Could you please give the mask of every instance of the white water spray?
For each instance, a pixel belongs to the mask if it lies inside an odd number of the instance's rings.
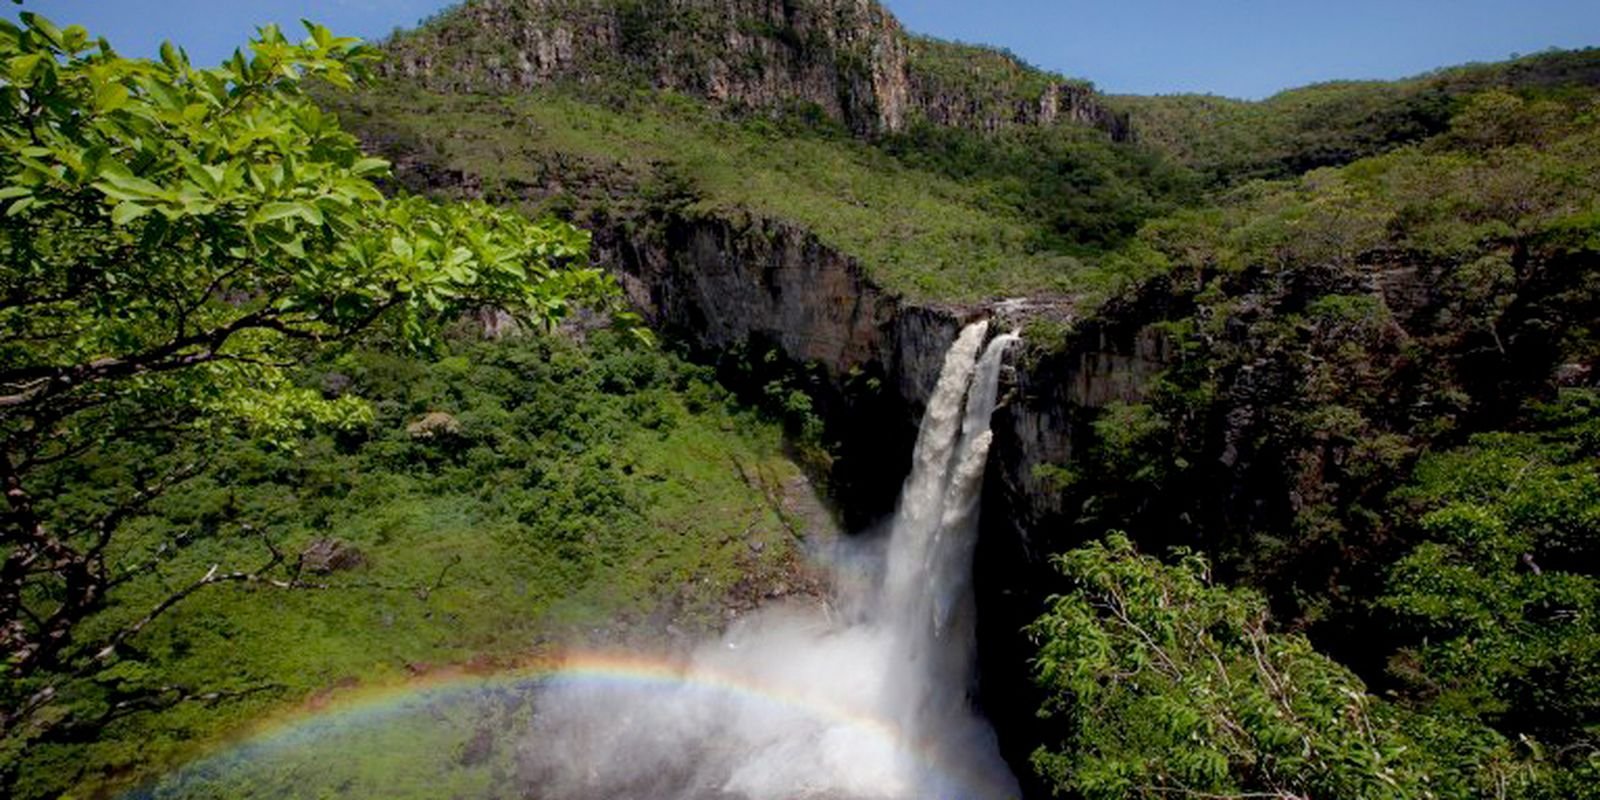
[[[775,608],[758,615],[692,653],[672,685],[555,683],[539,698],[535,734],[525,746],[524,775],[532,796],[554,800],[701,800],[835,799],[840,800],[1002,800],[1019,796],[1016,782],[999,756],[990,726],[972,711],[968,697],[974,681],[974,612],[971,577],[980,500],[1002,361],[1015,335],[999,336],[984,349],[988,323],[966,327],[949,350],[919,431],[913,463],[888,533],[887,552],[853,553],[850,558],[883,558],[882,582],[862,595],[838,597],[852,612],[842,621],[809,608]]]

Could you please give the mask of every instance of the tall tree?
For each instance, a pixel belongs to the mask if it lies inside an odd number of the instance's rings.
[[[158,686],[111,698],[90,721],[65,710],[64,689],[117,665],[140,632],[168,610],[214,583],[243,582],[293,588],[299,578],[264,536],[263,566],[216,565],[138,616],[112,626],[87,626],[120,583],[157,563],[129,563],[114,545],[119,531],[168,487],[201,469],[203,456],[158,468],[92,508],[65,508],[39,489],[43,474],[108,444],[158,431],[170,441],[199,442],[229,426],[281,441],[309,424],[358,424],[370,412],[357,400],[329,398],[293,383],[291,370],[329,346],[374,330],[422,346],[446,323],[473,309],[501,308],[529,325],[553,325],[579,306],[609,306],[620,296],[611,278],[587,265],[588,234],[561,223],[539,223],[480,204],[447,204],[381,194],[374,182],[389,172],[302,93],[307,79],[346,88],[361,77],[373,51],[308,22],[309,39],[296,45],[273,26],[218,68],[196,69],[182,50],[163,45],[159,61],[125,58],[78,26],[64,28],[24,12],[19,26],[0,20],[0,372],[0,477],[5,494],[0,531],[0,648],[6,660],[0,691],[0,756],[40,735],[195,696],[191,690]]]

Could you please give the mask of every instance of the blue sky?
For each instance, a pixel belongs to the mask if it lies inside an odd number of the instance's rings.
[[[1397,78],[1468,61],[1497,60],[1550,47],[1600,46],[1600,0],[1120,0],[885,0],[913,32],[1006,47],[1033,64],[1094,82],[1106,91],[1144,93],[1198,91],[1253,98],[1307,83],[1340,78]],[[398,26],[407,26],[451,3],[442,0],[30,0],[24,5],[64,24],[83,23],[129,54],[150,54],[163,37],[185,46],[200,64],[219,61],[260,23],[271,19],[288,25],[308,16],[345,35],[380,36]]]
[[[887,0],[887,4],[913,31],[1006,47],[1033,64],[1094,82],[1105,91],[1138,93],[1205,92],[1254,98],[1313,82],[1349,78],[1400,78],[1459,63],[1505,59],[1514,52],[1526,54],[1550,47],[1573,48],[1600,45],[1600,0],[1008,0]]]

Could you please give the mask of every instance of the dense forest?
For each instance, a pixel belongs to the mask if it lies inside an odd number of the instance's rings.
[[[1600,51],[1553,52],[1393,81],[1319,84],[1254,102],[1200,96],[1110,97],[994,50],[912,36],[874,3],[682,3],[476,0],[370,46],[309,24],[303,44],[270,27],[225,65],[203,69],[170,45],[154,60],[126,58],[87,31],[26,13],[0,30],[0,473],[7,495],[0,593],[0,793],[21,798],[115,796],[228,746],[261,719],[311,707],[351,688],[405,685],[444,670],[506,670],[570,645],[686,641],[784,595],[826,593],[807,557],[845,521],[892,512],[864,495],[904,479],[920,402],[914,350],[935,321],[994,317],[1023,331],[998,418],[996,444],[987,503],[978,581],[980,697],[1026,795],[1095,798],[1600,798],[1600,96]],[[471,728],[445,744],[350,755],[339,794],[431,748],[450,752],[456,774],[411,776],[388,796],[537,794],[474,753]],[[780,315],[704,288],[709,274],[749,283]],[[839,270],[802,288],[770,282],[802,261]],[[1071,447],[1047,452],[1031,426],[1054,426]],[[869,322],[834,325],[842,306]]]

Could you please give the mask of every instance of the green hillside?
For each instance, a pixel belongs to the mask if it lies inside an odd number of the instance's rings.
[[[174,612],[140,639],[141,656],[111,680],[74,688],[72,702],[91,712],[154,674],[166,683],[241,695],[223,704],[191,702],[109,723],[91,741],[37,742],[22,758],[16,791],[25,798],[119,786],[207,752],[266,711],[302,701],[330,687],[393,684],[435,668],[518,663],[571,640],[602,643],[628,638],[630,625],[672,623],[689,632],[716,628],[727,604],[747,602],[781,580],[793,583],[804,519],[786,518],[784,491],[800,474],[784,456],[781,428],[740,407],[702,371],[663,354],[629,349],[602,335],[585,347],[554,339],[456,343],[429,360],[377,348],[354,352],[308,370],[305,380],[372,403],[378,413],[370,425],[347,433],[321,432],[276,447],[241,439],[219,442],[206,472],[164,497],[119,540],[116,561],[131,565],[166,551],[160,571],[118,587],[115,606],[96,625],[117,625],[216,564],[251,565],[269,556],[258,532],[291,557],[314,552],[316,543],[338,543],[330,572],[312,574],[321,592],[225,586]],[[197,455],[159,440],[106,451],[49,477],[55,502],[68,507],[97,503],[97,494],[152,466]]]
[[[875,143],[862,141],[813,116],[730,118],[692,97],[621,90],[601,96],[572,88],[527,91],[509,95],[450,95],[386,84],[366,93],[330,101],[350,125],[398,160],[413,156],[436,168],[471,176],[474,192],[539,213],[557,213],[588,225],[664,212],[737,218],[747,215],[788,221],[816,233],[823,241],[860,261],[880,284],[918,300],[960,301],[1074,291],[1094,280],[1086,275],[1108,248],[1128,238],[1145,218],[1175,205],[1187,188],[1184,176],[1136,147],[1110,142],[1102,133],[1080,129],[1020,130],[994,137],[926,125]],[[421,187],[450,192],[458,186]]]
[[[1290,90],[1255,103],[1205,95],[1123,96],[1111,98],[1112,104],[1129,115],[1135,136],[1202,174],[1212,185],[1233,185],[1255,178],[1280,179],[1321,167],[1336,166],[1425,140],[1447,131],[1451,120],[1474,94],[1493,89],[1512,92],[1526,97],[1553,100],[1584,98],[1600,85],[1600,49],[1538,54],[1502,63],[1452,67],[1412,79],[1393,82],[1334,82]]]
[[[6,485],[0,594],[0,794],[22,798],[114,796],[231,749],[246,735],[342,696],[464,671],[496,672],[576,643],[684,645],[770,600],[823,592],[804,555],[832,522],[809,494],[840,462],[892,487],[908,453],[849,461],[915,429],[914,371],[938,364],[939,332],[985,314],[1026,316],[1001,397],[987,489],[1012,502],[988,506],[980,588],[981,702],[1029,798],[1600,798],[1600,49],[1547,53],[1395,81],[1321,83],[1253,103],[1209,96],[1109,97],[996,49],[917,37],[872,1],[472,0],[367,49],[314,26],[303,45],[268,29],[250,51],[211,71],[169,48],[152,62],[123,59],[79,29],[28,16],[0,38],[0,479]],[[813,337],[814,315],[770,312],[747,341],[655,340],[593,252],[664,248],[661,232],[681,223],[728,220],[729,237],[766,236],[752,220],[781,222],[863,269],[838,291],[897,295],[864,323],[902,353],[831,342],[840,364],[787,353],[781,340]],[[474,710],[425,707],[308,783],[315,761],[237,772],[241,794],[358,793],[362,777],[385,775],[395,796],[528,794],[511,749],[485,754]],[[510,731],[531,711],[492,692],[479,698]],[[1049,438],[1070,443],[1047,461],[1036,456]]]

